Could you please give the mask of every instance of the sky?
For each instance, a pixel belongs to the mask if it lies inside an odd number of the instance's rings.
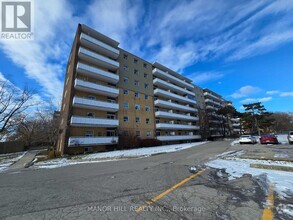
[[[66,65],[78,23],[85,24],[102,33],[120,42],[120,47],[151,62],[157,61],[166,66],[193,80],[196,85],[213,90],[227,99],[232,101],[237,110],[243,110],[242,104],[261,101],[269,111],[288,111],[293,112],[293,0],[237,0],[233,1],[221,0],[197,0],[193,1],[177,0],[93,0],[89,1],[71,0],[35,0],[34,7],[34,40],[25,41],[21,40],[6,40],[0,39],[0,80],[8,80],[17,88],[28,86],[38,91],[37,100],[51,101],[58,108],[61,102]]]

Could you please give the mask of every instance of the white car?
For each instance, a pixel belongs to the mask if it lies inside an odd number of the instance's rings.
[[[250,143],[253,144],[257,143],[257,140],[254,136],[250,135],[241,135],[239,141],[240,144],[246,144]]]
[[[288,136],[288,140],[289,144],[293,144],[293,131],[289,131]]]

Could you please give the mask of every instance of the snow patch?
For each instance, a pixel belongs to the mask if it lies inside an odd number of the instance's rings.
[[[107,162],[112,161],[125,160],[131,158],[138,158],[147,157],[155,154],[175,152],[197,146],[207,143],[208,142],[197,142],[193,143],[180,144],[172,145],[168,145],[160,146],[156,147],[142,148],[128,150],[110,151],[112,152],[96,153],[87,155],[77,156],[70,159],[65,158],[59,159],[55,159],[46,161],[38,162],[33,165],[34,168],[44,168],[49,169],[73,165],[89,163]]]
[[[219,169],[226,169],[226,172],[230,175],[229,180],[241,177],[245,174],[251,174],[252,176],[256,176],[260,175],[264,173],[267,174],[268,180],[275,185],[275,188],[281,197],[286,198],[288,195],[293,193],[293,172],[289,172],[276,170],[270,170],[255,168],[251,168],[250,165],[252,163],[260,163],[265,164],[267,163],[259,160],[240,159],[238,158],[236,159],[219,159],[206,163],[207,166]],[[277,166],[280,165],[281,161],[277,164],[275,161],[268,164],[273,166],[275,162]],[[286,166],[288,166],[287,162],[282,162],[282,164],[286,163]]]
[[[12,164],[16,162],[23,157],[26,153],[27,152],[22,152],[18,153],[14,153],[4,154],[0,155],[0,172],[2,172],[8,169]]]

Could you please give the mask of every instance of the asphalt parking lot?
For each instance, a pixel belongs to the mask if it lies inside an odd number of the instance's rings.
[[[288,219],[289,215],[285,212],[278,211],[278,207],[285,204],[287,210],[289,202],[293,197],[283,198],[279,197],[277,192],[273,192],[274,196],[273,207],[268,207],[269,186],[265,182],[266,177],[262,178],[256,178],[252,175],[248,174],[232,179],[230,174],[224,169],[209,167],[205,167],[206,163],[219,159],[227,161],[243,160],[242,157],[273,158],[293,158],[292,146],[288,145],[231,145],[231,141],[217,141],[172,153],[162,154],[144,158],[99,163],[83,164],[51,169],[23,169],[11,172],[0,173],[0,219],[7,219],[153,219],[262,219],[265,210],[271,209],[273,216],[277,219]],[[199,174],[190,171],[190,167],[202,168]]]

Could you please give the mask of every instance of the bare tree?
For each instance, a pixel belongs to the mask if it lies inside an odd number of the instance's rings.
[[[31,90],[26,87],[22,90],[20,90],[12,85],[8,82],[7,81],[3,82],[4,81],[0,82],[0,131],[1,137],[10,128],[17,125],[22,122],[25,117],[25,110],[32,106],[36,105],[36,103],[32,102],[32,99],[35,94],[36,93],[32,90]]]

